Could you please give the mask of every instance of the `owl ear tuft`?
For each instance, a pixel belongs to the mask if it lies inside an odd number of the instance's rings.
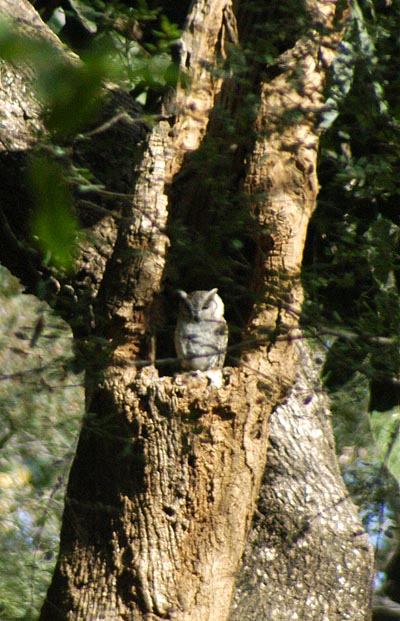
[[[178,296],[179,297],[183,300],[187,300],[188,295],[185,291],[181,290],[177,290],[176,292]]]
[[[208,301],[217,293],[218,289],[216,287],[208,292],[206,296],[206,300]]]

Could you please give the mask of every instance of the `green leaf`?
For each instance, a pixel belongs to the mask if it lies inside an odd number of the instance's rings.
[[[72,199],[65,181],[61,165],[47,157],[41,155],[31,158],[28,170],[28,181],[35,204],[35,208],[32,220],[32,234],[39,247],[46,257],[49,263],[60,269],[69,269],[72,265],[73,252],[77,229],[77,221],[72,208]]]
[[[379,457],[383,463],[385,463],[390,471],[397,480],[400,481],[400,438],[399,434],[400,416],[400,409],[398,406],[389,411],[383,412],[374,411],[371,416],[371,425],[375,438]]]

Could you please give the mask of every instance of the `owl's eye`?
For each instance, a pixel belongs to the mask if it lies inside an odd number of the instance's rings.
[[[203,304],[203,309],[208,309],[210,308],[210,304],[209,302],[207,303],[204,305]]]

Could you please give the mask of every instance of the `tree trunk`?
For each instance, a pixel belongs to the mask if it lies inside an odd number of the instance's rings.
[[[253,621],[258,620],[279,621],[289,619],[366,621],[371,615],[371,568],[373,564],[373,554],[366,535],[360,524],[355,508],[341,479],[335,453],[328,399],[321,387],[318,372],[323,360],[303,341],[298,341],[299,360],[296,381],[287,401],[276,409],[270,417],[268,457],[256,510],[238,575],[229,621]]]
[[[338,619],[367,619],[367,596],[371,565],[368,546],[340,480],[333,452],[330,425],[316,414],[308,419],[306,404],[276,409],[291,391],[298,361],[299,320],[302,298],[299,274],[308,221],[314,208],[317,193],[316,162],[318,143],[318,118],[323,106],[322,90],[326,72],[343,28],[343,16],[335,2],[304,2],[308,32],[289,34],[287,48],[269,68],[256,61],[242,84],[223,63],[234,48],[250,46],[260,15],[244,5],[236,12],[229,1],[200,0],[193,4],[182,38],[181,73],[186,75],[167,107],[173,113],[148,133],[142,157],[129,179],[133,186],[133,202],[125,202],[117,219],[106,215],[91,225],[93,242],[81,249],[71,282],[60,280],[58,294],[48,286],[48,298],[72,324],[86,369],[87,410],[67,490],[58,561],[41,615],[41,621],[103,619],[170,619],[186,621],[227,620],[234,587],[266,465],[269,416],[273,410],[274,431],[286,459],[272,452],[231,611],[231,619]],[[232,211],[221,203],[218,192],[225,182],[223,195],[247,208],[246,239],[252,249],[252,271],[246,273],[246,309],[242,312],[240,348],[234,343],[231,367],[224,369],[223,384],[219,389],[202,374],[166,375],[157,360],[169,353],[162,340],[154,356],[155,329],[168,325],[164,289],[175,271],[197,289],[198,256],[191,257],[191,268],[185,276],[171,245],[174,225],[196,223],[198,234],[208,235],[212,220],[226,224]],[[9,249],[18,247],[17,262],[8,249],[0,256],[32,290],[42,278],[48,284],[56,280],[17,245],[24,233],[13,220],[14,205],[5,197],[3,236]],[[256,583],[250,569],[262,562],[271,568],[260,574],[262,590],[248,601],[248,584]],[[226,156],[222,175],[206,157],[211,144]],[[240,116],[241,101],[250,101],[250,94],[259,103],[248,115]],[[72,288],[80,306],[71,309],[62,296]],[[220,121],[225,113],[235,128],[234,141]],[[34,11],[26,1],[18,0],[17,6],[34,20]],[[26,122],[24,149],[31,149],[32,129]],[[232,310],[236,303],[221,280],[223,296]],[[205,273],[216,273],[216,287],[220,284],[212,253]],[[203,180],[214,177],[217,185],[211,194]],[[292,426],[304,416],[301,434]],[[2,11],[10,14],[9,2],[1,0]],[[16,86],[20,107],[26,94]],[[18,69],[20,80],[29,80],[23,69]],[[357,563],[366,568],[357,578]],[[47,29],[37,22],[37,35]],[[4,151],[17,151],[16,141]],[[84,157],[76,143],[75,157]],[[266,524],[256,522],[262,513]],[[280,468],[289,475],[283,481]]]

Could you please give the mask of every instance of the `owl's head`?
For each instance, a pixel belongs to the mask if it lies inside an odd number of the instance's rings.
[[[181,300],[180,309],[180,313],[185,319],[194,321],[209,320],[217,321],[223,318],[224,310],[224,305],[222,300],[217,293],[218,289],[215,288],[209,291],[196,291],[188,293],[182,290],[178,290],[177,293]]]

